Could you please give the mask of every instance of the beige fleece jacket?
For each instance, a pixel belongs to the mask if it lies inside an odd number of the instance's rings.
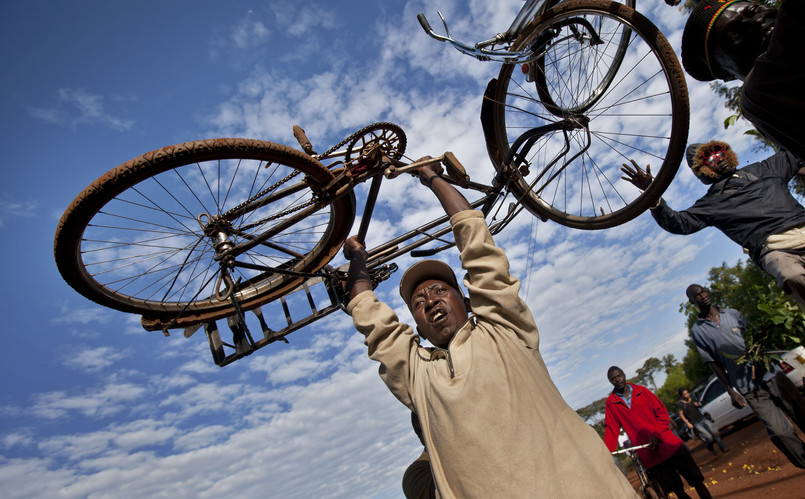
[[[551,379],[538,349],[539,334],[530,311],[518,295],[520,282],[509,274],[509,264],[502,250],[496,247],[481,213],[477,211],[464,211],[452,216],[451,221],[463,268],[468,272],[463,282],[469,293],[473,317],[458,330],[446,350],[421,347],[417,336],[410,326],[400,323],[392,309],[379,301],[372,291],[366,291],[354,297],[348,306],[357,330],[365,336],[370,358],[380,362],[380,376],[394,395],[419,416],[436,486],[441,497],[454,498],[617,498],[636,497],[635,491],[615,465],[601,438],[565,402]]]

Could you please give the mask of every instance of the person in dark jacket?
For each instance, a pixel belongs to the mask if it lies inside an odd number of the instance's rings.
[[[716,427],[711,421],[711,415],[702,413],[700,409],[702,404],[692,398],[690,392],[685,388],[679,388],[680,399],[677,404],[680,417],[690,430],[695,430],[707,448],[713,455],[717,455],[714,444],[717,443],[721,450],[726,453],[728,450],[723,441]]]
[[[739,169],[737,156],[728,143],[715,140],[702,144],[690,144],[686,153],[688,163],[699,180],[710,186],[706,194],[690,207],[676,212],[661,199],[650,211],[657,223],[666,231],[676,234],[692,234],[706,227],[714,226],[743,248],[757,264],[776,279],[778,285],[805,309],[805,209],[793,196],[788,187],[789,182],[805,164],[802,160],[787,152],[781,151],[764,160]],[[623,164],[624,179],[644,190],[652,180],[649,166],[644,172],[633,160],[632,165]]]
[[[682,61],[687,74],[700,81],[720,79],[726,81],[738,79],[742,81],[741,108],[744,116],[769,139],[798,157],[805,159],[805,128],[800,121],[805,111],[805,100],[802,96],[802,90],[805,86],[805,52],[802,48],[802,33],[805,26],[805,2],[801,0],[786,0],[776,9],[747,0],[701,0],[689,16],[682,37]]]

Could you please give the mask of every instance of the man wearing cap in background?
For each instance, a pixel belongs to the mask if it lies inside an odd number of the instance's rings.
[[[741,97],[743,115],[753,123],[755,127],[779,146],[805,159],[805,99],[803,93],[805,86],[805,52],[802,41],[805,28],[805,0],[784,0],[779,10],[744,0],[701,0],[694,9],[685,26],[682,41],[682,62],[688,74],[699,81],[740,79],[744,82]]]
[[[441,167],[425,166],[418,171],[420,181],[434,192],[449,216],[464,271],[468,297],[464,296],[452,270],[443,262],[428,260],[417,262],[401,277],[400,292],[416,323],[418,336],[410,326],[400,323],[394,311],[375,296],[366,270],[366,250],[354,237],[346,241],[343,254],[350,260],[349,285],[351,299],[347,305],[357,330],[366,337],[369,356],[380,363],[379,374],[392,393],[418,416],[439,497],[635,497],[635,491],[615,465],[600,437],[564,401],[549,375],[539,352],[539,333],[527,305],[518,295],[520,281],[509,274],[509,263],[502,250],[496,247],[481,212],[472,210],[465,198],[440,176]],[[420,346],[420,337],[428,340],[434,347]]]
[[[650,211],[657,223],[665,230],[674,234],[691,234],[709,226],[714,226],[747,251],[752,260],[776,279],[778,285],[805,309],[805,208],[792,196],[787,184],[805,163],[787,151],[781,151],[762,161],[737,169],[738,161],[736,154],[727,143],[714,140],[704,144],[692,144],[686,149],[687,162],[699,180],[710,187],[705,195],[689,208],[678,212],[669,207],[662,198]],[[623,164],[624,179],[643,190],[651,183],[650,166],[644,172],[633,160],[631,165]]]

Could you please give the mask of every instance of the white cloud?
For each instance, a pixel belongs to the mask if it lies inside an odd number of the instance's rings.
[[[136,401],[147,393],[144,387],[129,383],[113,381],[103,386],[87,390],[79,395],[72,395],[59,391],[39,393],[33,395],[33,403],[30,409],[34,416],[50,419],[55,419],[77,414],[92,417],[106,417],[126,410],[126,404]]]
[[[114,314],[110,310],[97,305],[89,307],[77,307],[69,303],[63,303],[59,308],[59,316],[51,319],[51,323],[56,324],[77,324],[86,325],[95,323],[102,324],[108,323]]]
[[[127,417],[98,430],[71,435],[59,435],[40,439],[40,450],[58,461],[57,471],[42,474],[52,480],[39,494],[52,495],[56,491],[67,497],[137,497],[163,495],[178,497],[236,496],[243,497],[264,497],[268,486],[272,497],[318,497],[369,496],[378,493],[377,483],[398,484],[404,467],[416,456],[418,443],[409,426],[407,411],[391,397],[377,376],[376,365],[368,360],[359,339],[354,335],[346,342],[339,342],[334,356],[343,367],[310,384],[269,391],[260,390],[261,382],[246,391],[245,386],[203,383],[162,399],[161,407],[183,406],[181,414],[164,413],[159,419]],[[55,461],[24,459],[0,467],[37,473],[54,469]],[[219,419],[221,423],[181,428],[183,419],[200,415],[203,411]],[[25,475],[7,476],[5,481],[12,497],[17,497],[18,488],[9,486],[24,479]],[[280,400],[285,409],[273,404],[267,412],[266,399]],[[265,475],[266,468],[271,470],[270,476],[283,478],[275,481]],[[8,444],[23,440],[7,437]],[[33,416],[47,416],[36,409]],[[148,391],[147,385],[141,385],[140,392]],[[354,369],[358,357],[362,367]],[[312,469],[317,478],[310,480]]]
[[[0,199],[0,228],[4,227],[8,221],[16,219],[24,219],[36,217],[36,210],[38,209],[39,203],[33,200],[18,200],[12,199],[8,194],[4,194]]]
[[[240,49],[244,49],[259,45],[267,40],[270,32],[262,22],[256,21],[245,20],[235,28],[232,34],[232,40],[235,46]]]
[[[276,25],[284,28],[286,33],[294,37],[308,36],[312,33],[315,33],[322,28],[326,29],[335,27],[334,19],[336,16],[335,11],[326,4],[314,3],[305,4],[303,8],[299,8],[299,5],[281,2],[275,3],[270,4],[270,8],[275,17]]]
[[[115,430],[116,435],[114,441],[117,446],[125,450],[132,450],[140,447],[158,445],[172,440],[179,430],[165,422],[159,422],[152,420],[140,420],[130,424],[117,427]]]
[[[178,451],[186,451],[209,447],[219,442],[229,435],[231,430],[227,426],[221,425],[209,425],[200,427],[199,429],[190,431],[174,439],[174,448]]]
[[[88,372],[96,372],[114,365],[117,361],[126,357],[127,353],[114,350],[110,347],[97,347],[95,348],[86,348],[76,351],[65,358],[64,364],[68,366],[81,369]]]
[[[97,431],[75,435],[62,435],[46,439],[39,443],[39,448],[48,455],[64,457],[72,461],[79,461],[90,456],[95,456],[107,451],[111,445],[116,435],[114,430],[106,429],[101,431]]]
[[[24,429],[24,428],[15,432],[4,434],[0,438],[3,448],[9,449],[15,446],[30,446],[34,441],[32,429]]]
[[[57,90],[58,103],[50,107],[39,107],[31,106],[27,109],[30,115],[44,122],[54,124],[68,124],[73,127],[84,125],[100,126],[123,132],[131,130],[134,124],[133,120],[118,117],[106,110],[103,95],[92,93],[80,88],[61,88]]]
[[[63,468],[53,468],[51,460],[38,458],[22,459],[18,458],[10,459],[0,456],[0,482],[7,484],[14,484],[13,491],[3,492],[10,497],[56,497],[61,494],[63,486],[69,484],[74,479],[71,470]]]

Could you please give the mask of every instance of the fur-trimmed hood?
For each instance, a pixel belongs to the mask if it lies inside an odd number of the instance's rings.
[[[697,177],[704,182],[710,184],[715,182],[723,177],[710,168],[704,161],[704,152],[710,150],[716,145],[720,146],[725,152],[729,163],[733,168],[737,168],[738,164],[738,157],[728,144],[722,141],[713,140],[702,144],[693,144],[688,147],[686,156],[689,165]]]

